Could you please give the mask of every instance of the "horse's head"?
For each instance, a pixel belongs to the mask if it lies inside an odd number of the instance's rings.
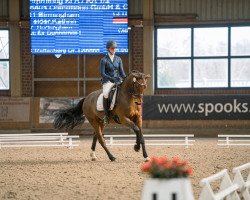
[[[127,87],[129,87],[128,90],[129,92],[135,100],[135,101],[137,104],[141,104],[142,102],[142,98],[145,90],[147,86],[147,79],[151,77],[149,74],[147,75],[138,71],[132,71],[128,76],[126,81],[128,82]]]

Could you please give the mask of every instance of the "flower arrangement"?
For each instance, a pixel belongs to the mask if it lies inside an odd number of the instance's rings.
[[[188,166],[186,161],[181,160],[177,157],[174,157],[170,159],[164,156],[162,157],[151,157],[150,160],[142,165],[141,168],[142,171],[147,173],[150,174],[151,178],[169,179],[174,178],[180,178],[187,177],[192,174],[192,168]]]

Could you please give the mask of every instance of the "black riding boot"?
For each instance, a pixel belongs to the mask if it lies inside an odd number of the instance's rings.
[[[107,98],[103,98],[103,101],[104,115],[103,121],[104,125],[105,125],[109,123],[109,118],[108,117],[109,113],[108,106],[108,99]]]

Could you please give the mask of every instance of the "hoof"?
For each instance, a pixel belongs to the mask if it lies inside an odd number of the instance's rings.
[[[150,161],[150,158],[148,157],[146,157],[144,161],[146,162]]]
[[[116,160],[116,158],[115,157],[111,157],[110,160],[112,162]]]
[[[140,148],[140,145],[136,145],[135,143],[134,148],[134,150],[137,152],[139,152]]]
[[[96,161],[97,159],[96,154],[95,156],[95,152],[91,152],[90,154],[91,158],[92,161]]]

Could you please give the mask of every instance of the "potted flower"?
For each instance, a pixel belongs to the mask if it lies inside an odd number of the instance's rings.
[[[143,191],[142,200],[194,200],[192,188],[191,183],[188,177],[192,174],[192,168],[188,166],[186,161],[180,160],[177,156],[170,159],[164,156],[165,157],[152,157],[149,161],[145,163],[141,166],[141,170],[146,173],[150,175],[150,178],[145,181]]]

